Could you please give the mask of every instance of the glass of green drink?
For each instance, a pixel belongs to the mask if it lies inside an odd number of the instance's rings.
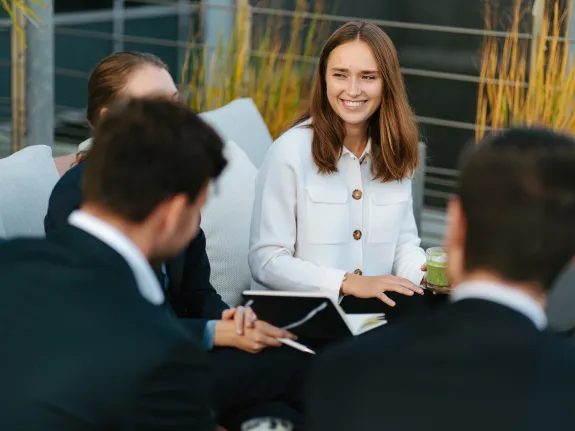
[[[441,247],[432,247],[426,250],[426,260],[427,266],[426,283],[428,288],[439,293],[447,293],[450,289],[450,283],[447,276],[446,266],[447,262],[447,252]]]

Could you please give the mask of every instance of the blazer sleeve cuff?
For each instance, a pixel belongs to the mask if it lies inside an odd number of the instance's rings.
[[[206,324],[203,334],[202,341],[202,347],[206,352],[212,349],[214,345],[215,333],[215,328],[218,321],[216,320],[209,320]]]
[[[332,298],[337,304],[340,299],[340,291],[343,279],[346,271],[335,269],[328,268],[330,269],[326,269],[326,272],[324,276],[324,291],[329,294],[330,298]]]
[[[406,274],[398,274],[398,276],[403,277],[407,279],[417,286],[421,286],[422,280],[425,274],[425,272],[421,270],[421,265],[424,263],[415,265],[411,268],[407,272]]]

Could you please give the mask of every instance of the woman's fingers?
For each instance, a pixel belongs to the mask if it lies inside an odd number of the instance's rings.
[[[388,283],[398,285],[404,288],[419,294],[423,294],[424,293],[422,288],[416,285],[407,279],[395,276],[390,276],[390,278],[384,282]]]
[[[379,296],[378,298],[383,302],[391,307],[395,307],[396,303],[387,296],[386,294],[382,292]]]

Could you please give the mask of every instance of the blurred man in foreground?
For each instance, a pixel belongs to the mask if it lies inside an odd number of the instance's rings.
[[[444,431],[529,430],[570,430],[574,427],[567,415],[575,398],[575,348],[570,341],[547,332],[544,309],[549,287],[575,254],[575,144],[572,138],[542,130],[511,130],[488,139],[470,151],[462,164],[456,198],[450,201],[448,211],[449,224],[446,238],[449,278],[456,287],[449,304],[435,314],[342,346],[328,353],[318,361],[313,376],[309,401],[310,429],[317,431],[382,429],[389,431],[439,430]]]
[[[45,239],[18,239],[7,242],[0,249],[0,272],[2,276],[0,310],[0,382],[0,430],[77,430],[98,429],[210,431],[216,428],[206,356],[199,345],[166,309],[164,293],[149,263],[172,256],[184,248],[198,232],[200,210],[205,201],[209,182],[218,177],[226,162],[222,154],[223,143],[214,131],[185,107],[167,101],[133,100],[114,107],[95,131],[94,142],[83,180],[84,204],[69,217],[69,226],[56,231]]]

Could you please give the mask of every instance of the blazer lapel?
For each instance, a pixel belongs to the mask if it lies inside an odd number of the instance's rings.
[[[178,315],[182,315],[183,311],[181,305],[181,295],[183,279],[183,275],[185,262],[185,253],[180,253],[174,258],[166,262],[166,270],[169,281],[168,288],[168,294],[173,308]]]

